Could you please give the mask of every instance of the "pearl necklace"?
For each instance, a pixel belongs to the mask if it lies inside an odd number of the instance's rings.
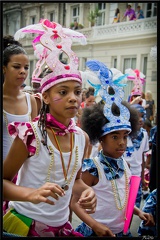
[[[110,180],[111,182],[112,187],[115,201],[117,209],[119,210],[123,210],[126,205],[128,200],[129,190],[129,185],[127,173],[125,168],[124,170],[125,182],[125,199],[123,205],[122,203],[118,189],[117,183],[115,178],[114,180],[114,178]],[[112,175],[113,178],[113,171],[112,167],[106,159],[104,155],[102,154],[103,157],[105,162],[109,168]]]
[[[68,173],[72,157],[73,145],[73,135],[74,137],[73,133],[69,134],[71,135],[70,142],[70,147],[71,147],[70,151],[71,151],[68,164],[67,168],[67,170],[65,166],[63,157],[61,149],[56,135],[53,129],[50,127],[51,130],[54,137],[55,141],[57,145],[57,147],[60,153],[61,161],[62,165],[63,173],[65,180],[64,184],[62,184],[62,190],[63,188],[66,192],[69,188],[69,185],[72,179],[75,172],[75,170],[73,171],[69,180],[68,179]],[[77,168],[78,160],[78,150],[77,152],[78,147],[76,145],[76,166]],[[50,171],[53,164],[53,161],[52,161],[50,169]],[[51,154],[53,154],[53,150],[49,149],[51,150]]]
[[[11,143],[13,142],[13,140],[10,135],[9,133],[8,126],[8,122],[7,115],[3,110],[3,114],[6,127],[9,138]]]

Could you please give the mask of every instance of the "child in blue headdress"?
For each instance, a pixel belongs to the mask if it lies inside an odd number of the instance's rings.
[[[141,201],[143,193],[142,190],[146,186],[145,181],[144,175],[145,161],[145,153],[149,151],[149,140],[147,131],[143,127],[144,122],[145,118],[145,109],[139,104],[132,104],[131,107],[137,109],[139,116],[139,123],[137,124],[138,126],[137,137],[135,138],[129,137],[127,140],[127,146],[124,156],[126,160],[130,165],[130,169],[133,176],[134,175],[141,177],[141,182],[138,191],[136,199],[136,205],[139,209],[140,207]]]
[[[138,115],[136,109],[131,108],[130,104],[122,101],[124,94],[122,86],[123,86],[120,82],[124,77],[124,75],[119,73],[120,76],[114,81],[114,76],[117,76],[115,69],[109,70],[103,63],[93,60],[86,63],[89,68],[97,74],[97,84],[92,84],[96,90],[95,92],[100,95],[103,101],[85,109],[84,110],[82,116],[82,129],[88,133],[92,145],[98,141],[101,143],[102,149],[97,157],[90,159],[85,159],[82,166],[82,177],[83,181],[94,189],[97,197],[97,203],[96,212],[87,216],[83,217],[83,222],[75,229],[86,237],[91,236],[101,236],[122,237],[126,213],[126,208],[129,192],[129,182],[131,174],[128,164],[122,156],[124,154],[127,144],[127,139],[128,135],[134,135],[137,130],[136,126],[138,123]],[[154,225],[154,223],[152,215],[143,212],[134,206],[134,214],[138,215],[140,219],[144,220],[146,225]],[[73,211],[78,213],[78,210],[75,197],[73,197],[71,203],[71,207]],[[131,232],[127,234],[131,237]]]

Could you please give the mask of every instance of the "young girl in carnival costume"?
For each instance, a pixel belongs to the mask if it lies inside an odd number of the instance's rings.
[[[90,140],[93,144],[98,141],[101,143],[102,149],[97,157],[90,159],[85,159],[82,166],[82,177],[83,181],[94,189],[97,197],[97,203],[96,212],[90,215],[86,215],[86,220],[75,229],[82,234],[86,237],[91,236],[106,236],[119,237],[123,236],[123,231],[126,213],[126,207],[128,199],[129,184],[131,173],[127,163],[122,156],[126,148],[128,135],[135,135],[138,122],[138,115],[136,110],[130,107],[130,104],[122,101],[124,94],[122,86],[119,82],[126,76],[116,69],[109,69],[101,62],[95,60],[91,60],[86,63],[88,68],[98,75],[97,83],[91,83],[96,89],[96,94],[99,93],[103,101],[88,108],[84,109],[82,117],[82,129],[88,133]],[[140,219],[146,220],[145,225],[153,224],[153,220],[152,216],[143,212],[134,206],[134,214],[138,215]],[[76,214],[80,210],[76,208],[77,204],[73,196],[71,204]]]
[[[137,109],[139,116],[139,122],[138,126],[137,137],[136,138],[128,137],[127,142],[127,147],[124,156],[127,161],[130,165],[130,169],[133,176],[134,175],[141,177],[141,181],[137,195],[136,201],[136,205],[139,209],[140,208],[141,200],[143,192],[142,193],[142,188],[145,187],[144,174],[145,158],[144,154],[149,150],[149,140],[147,131],[143,128],[143,125],[146,118],[146,112],[144,108],[140,103],[132,102],[131,106]],[[136,74],[136,79],[135,76],[135,70],[130,69],[126,69],[125,73],[128,74],[127,78],[130,79],[134,79],[134,86],[132,90],[132,94],[138,95],[141,96],[142,92],[142,85],[144,82],[144,78],[142,81],[142,77],[140,74],[138,70],[137,69],[138,74]]]
[[[33,78],[39,77],[43,63],[53,71],[41,79],[41,90],[43,98],[43,106],[38,120],[33,122],[20,123],[16,122],[11,123],[8,128],[10,135],[15,138],[8,155],[4,161],[3,172],[3,179],[4,199],[9,200],[10,209],[3,218],[3,229],[7,232],[24,236],[52,237],[57,236],[83,236],[74,231],[69,221],[69,206],[71,194],[76,195],[77,203],[81,216],[85,213],[92,213],[95,211],[96,199],[94,191],[81,180],[81,165],[87,148],[88,140],[87,134],[73,123],[72,119],[76,114],[81,102],[81,93],[82,83],[81,76],[78,70],[78,59],[75,53],[71,49],[72,39],[76,39],[85,44],[85,37],[81,34],[69,29],[62,28],[60,24],[44,19],[38,24],[28,26],[19,30],[15,35],[16,39],[24,36],[27,32],[40,34],[33,41],[34,48],[38,51],[38,46],[35,42],[42,44],[42,52],[33,74]],[[69,58],[69,64],[64,64],[60,62],[58,56],[61,51],[65,52]],[[13,177],[18,172],[17,186],[11,182]]]
[[[133,81],[134,85],[133,89],[132,89],[130,97],[129,95],[129,100],[130,104],[139,104],[143,106],[145,105],[145,99],[142,98],[142,85],[144,84],[145,80],[145,75],[138,70],[139,69],[134,69],[134,70],[130,68],[125,70],[125,73],[128,74],[127,79],[131,81]]]

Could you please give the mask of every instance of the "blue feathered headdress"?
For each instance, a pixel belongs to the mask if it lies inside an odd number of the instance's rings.
[[[128,108],[121,104],[122,101],[124,97],[124,92],[123,88],[126,84],[120,82],[123,80],[127,78],[127,74],[123,74],[118,70],[114,68],[109,69],[105,64],[96,60],[90,60],[86,62],[86,66],[93,72],[97,75],[98,79],[98,80],[95,85],[91,80],[87,80],[95,89],[95,95],[100,95],[104,102],[105,103],[104,108],[104,113],[105,117],[109,120],[109,123],[105,124],[103,128],[103,132],[102,136],[114,131],[119,130],[126,130],[131,131],[131,125],[129,120],[130,118],[130,113],[128,109]],[[112,104],[114,103],[118,106],[120,111],[120,115],[118,116],[113,115],[112,110]],[[112,88],[112,93],[109,92],[109,88]]]

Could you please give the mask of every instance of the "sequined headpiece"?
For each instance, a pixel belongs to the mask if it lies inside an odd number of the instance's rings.
[[[19,39],[24,37],[28,33],[37,34],[39,35],[33,39],[32,44],[34,49],[34,53],[39,60],[38,61],[35,69],[32,75],[32,82],[40,82],[41,86],[41,91],[42,93],[50,88],[56,84],[62,82],[69,80],[75,80],[81,83],[82,81],[80,72],[78,70],[78,58],[75,53],[71,49],[72,41],[76,40],[82,44],[86,44],[86,39],[84,35],[79,32],[67,28],[63,28],[59,23],[51,22],[46,19],[42,19],[39,24],[30,25],[19,30],[15,33],[14,38],[18,40]],[[60,61],[60,54],[64,53],[69,58],[69,63],[65,64]],[[40,76],[46,66],[52,71],[42,79]]]
[[[95,94],[100,96],[103,100],[105,104],[104,105],[104,115],[109,121],[109,123],[106,123],[103,127],[103,131],[102,136],[103,136],[111,132],[118,130],[126,130],[130,132],[131,132],[131,124],[129,120],[130,118],[130,113],[127,107],[126,107],[121,103],[123,99],[124,95],[123,86],[127,85],[123,83],[119,83],[123,80],[126,79],[127,75],[122,74],[120,71],[114,68],[108,69],[103,63],[96,60],[91,60],[87,62],[86,61],[86,66],[97,75],[97,79],[96,84],[92,82],[89,79],[89,83],[96,89]],[[117,116],[113,115],[112,110],[112,105],[115,104],[118,106],[121,115]],[[113,89],[112,94],[109,91],[110,86]]]
[[[128,80],[132,80],[134,82],[134,86],[131,92],[131,96],[138,95],[136,96],[141,96],[143,91],[142,87],[145,81],[145,75],[142,73],[137,69],[133,70],[131,69],[127,69],[126,68],[125,73],[128,74]]]

